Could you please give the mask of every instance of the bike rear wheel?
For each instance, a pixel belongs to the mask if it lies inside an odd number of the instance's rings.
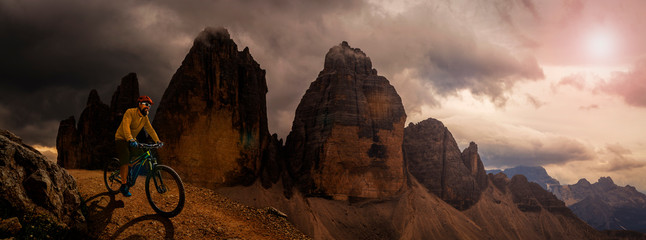
[[[105,164],[104,171],[104,182],[109,193],[114,193],[118,192],[122,182],[119,173],[120,166],[120,162],[117,158],[112,158]]]
[[[184,186],[178,174],[170,167],[163,165],[156,165],[152,171],[150,171],[146,179],[145,190],[149,202],[154,211],[163,216],[168,217],[173,217],[179,214],[183,208],[185,200]]]

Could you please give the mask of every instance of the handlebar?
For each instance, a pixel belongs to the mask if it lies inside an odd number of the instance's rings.
[[[139,148],[148,149],[155,149],[160,148],[164,145],[163,144],[157,143],[153,144],[143,143],[139,143],[138,146]]]

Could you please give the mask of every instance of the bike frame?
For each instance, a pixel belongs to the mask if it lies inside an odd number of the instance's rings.
[[[128,182],[130,186],[134,186],[136,182],[138,176],[144,166],[148,165],[148,170],[151,171],[157,164],[156,158],[152,156],[150,152],[151,148],[147,147],[141,147],[145,149],[145,152],[133,160],[129,162],[130,165],[128,173]]]
[[[130,161],[129,160],[128,183],[130,187],[134,186],[139,175],[144,166],[148,166],[148,170],[152,171],[157,164],[157,160],[150,152],[152,148],[157,148],[157,144],[140,144],[141,148],[145,150],[142,154]],[[118,178],[114,178],[115,175],[119,175],[121,171],[117,170],[118,171],[113,172],[113,176],[111,177],[122,183]]]

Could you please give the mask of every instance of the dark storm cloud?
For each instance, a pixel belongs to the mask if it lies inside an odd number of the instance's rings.
[[[0,29],[4,37],[0,39],[0,46],[2,46],[3,57],[0,61],[0,75],[2,87],[20,91],[45,88],[52,86],[63,86],[78,89],[92,88],[110,83],[128,73],[127,69],[143,66],[159,64],[158,60],[150,56],[152,49],[146,49],[146,44],[141,43],[142,39],[132,22],[132,17],[123,10],[131,6],[125,5],[83,1],[13,1],[4,3],[0,9],[3,20]]]
[[[130,72],[137,72],[140,77],[140,85],[149,86],[154,91],[140,91],[160,98],[163,89],[158,85],[165,85],[169,80],[173,69],[169,63],[168,41],[159,41],[159,37],[145,36],[147,28],[161,26],[142,26],[141,15],[128,10],[143,8],[134,2],[84,1],[3,1],[0,6],[0,50],[3,54],[0,60],[0,104],[6,111],[1,116],[0,127],[12,131],[25,139],[27,143],[51,146],[55,141],[58,126],[57,122],[72,115],[79,116],[91,89],[97,89],[102,97],[103,102],[109,104],[110,96],[123,76]],[[163,32],[158,36],[166,37]]]
[[[450,3],[457,5],[456,10],[450,7],[446,12],[438,11],[429,13],[419,10],[414,10],[406,14],[411,14],[422,22],[428,21],[435,23],[429,25],[430,29],[421,29],[419,35],[429,35],[421,38],[425,41],[426,46],[415,50],[422,52],[423,56],[415,67],[420,70],[420,77],[430,83],[441,96],[451,95],[461,90],[468,90],[475,95],[488,98],[498,106],[504,106],[507,100],[505,94],[518,82],[544,79],[544,74],[535,57],[530,54],[521,53],[514,51],[520,49],[531,49],[537,47],[538,43],[523,32],[523,20],[519,16],[531,15],[531,21],[540,21],[540,17],[534,4],[530,1],[510,1],[500,0],[485,3],[481,2],[459,1]],[[509,48],[497,42],[506,42],[518,49]],[[430,18],[429,14],[438,15]]]
[[[516,82],[526,80],[534,80],[543,79],[544,75],[542,70],[538,65],[536,59],[528,58],[520,61],[508,54],[503,50],[473,42],[454,42],[455,44],[447,44],[441,49],[437,49],[428,53],[429,67],[425,69],[427,78],[431,80],[440,93],[447,94],[451,94],[461,89],[468,89],[476,95],[487,96],[498,105],[504,105],[506,101],[504,93],[511,89]]]

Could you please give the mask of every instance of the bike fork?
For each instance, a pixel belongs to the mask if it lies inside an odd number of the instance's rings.
[[[161,173],[159,172],[157,172],[153,178],[155,184],[156,190],[157,188],[158,193],[165,193],[167,190],[165,186],[161,177]]]

